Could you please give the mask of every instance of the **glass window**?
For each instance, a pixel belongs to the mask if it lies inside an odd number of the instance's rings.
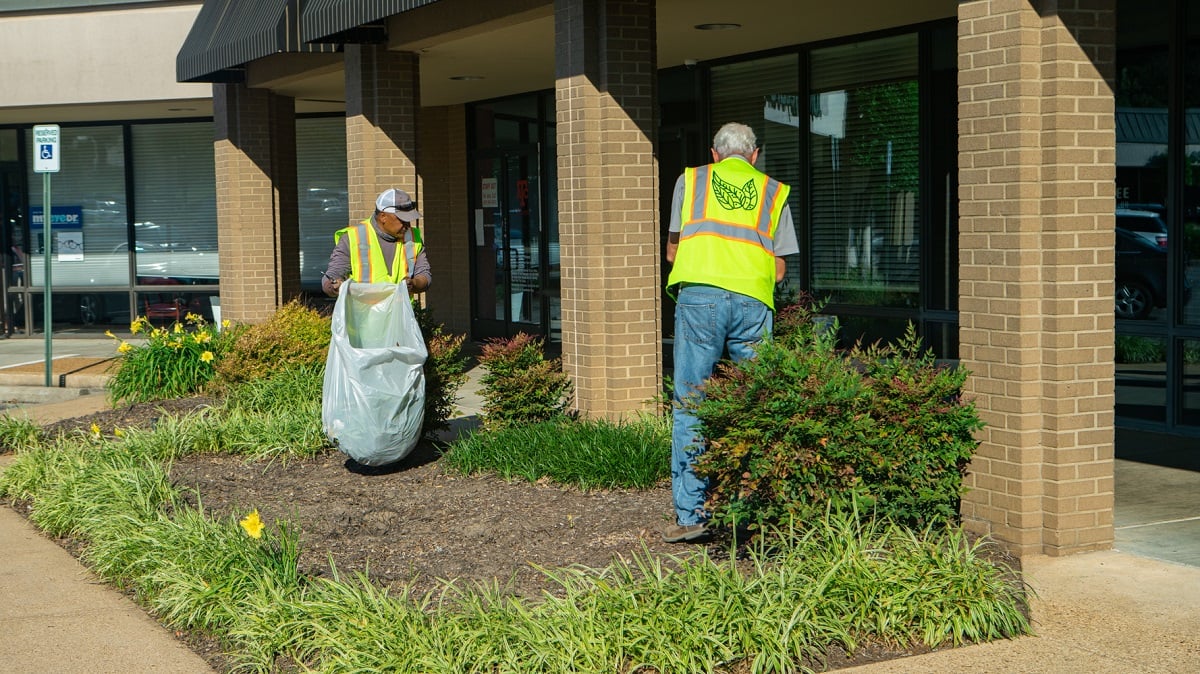
[[[305,290],[319,291],[321,276],[325,270],[334,244],[334,232],[349,225],[347,162],[344,116],[296,119],[297,168],[299,207],[301,285]]]
[[[1184,50],[1184,87],[1183,94],[1185,123],[1183,186],[1181,192],[1182,238],[1182,263],[1180,267],[1183,275],[1182,293],[1183,315],[1184,322],[1190,325],[1200,325],[1200,304],[1194,297],[1200,290],[1197,286],[1200,282],[1200,9],[1195,2],[1185,3],[1187,34]]]
[[[810,133],[812,289],[816,295],[844,305],[916,307],[919,300],[919,131],[918,42],[916,33],[814,50],[811,57]]]
[[[1168,101],[1170,66],[1168,43],[1171,22],[1168,3],[1118,0],[1117,7],[1115,118],[1116,162],[1115,245],[1115,313],[1117,320],[1115,344],[1116,379],[1115,398],[1117,418],[1163,423],[1167,421],[1169,343],[1163,335],[1171,286],[1168,276],[1168,257],[1173,243],[1168,232],[1172,215],[1168,210],[1168,163],[1170,152]]]
[[[18,161],[18,131],[15,129],[0,129],[0,161]]]
[[[1165,407],[1166,403],[1166,341],[1160,337],[1137,335],[1117,335],[1115,341],[1116,384],[1115,389],[1116,413],[1120,417],[1160,422],[1166,421]]]
[[[704,141],[710,146],[714,132],[727,122],[738,122],[749,125],[755,132],[760,149],[757,168],[776,180],[791,186],[789,203],[794,221],[801,221],[802,192],[800,188],[799,141],[799,62],[796,53],[743,62],[717,66],[711,69],[711,128]],[[796,288],[801,285],[799,264],[793,261],[788,264],[787,287]],[[705,153],[704,160],[709,162],[709,155]]]
[[[60,137],[60,172],[51,175],[51,231],[54,235],[51,252],[54,257],[53,286],[83,286],[128,285],[129,279],[127,256],[113,257],[114,250],[127,243],[128,212],[126,202],[124,141],[121,126],[62,127]],[[31,240],[29,249],[30,275],[29,281],[32,286],[44,286],[43,244],[45,240],[42,223],[43,175],[33,173],[31,162],[28,171]],[[26,142],[32,136],[26,131]]]
[[[138,125],[132,126],[132,152],[134,171],[134,246],[139,284],[149,279],[168,279],[179,284],[216,283],[218,278],[217,227],[213,141],[213,126],[211,122],[193,122]],[[126,262],[127,241],[122,241],[112,248],[120,262]]]

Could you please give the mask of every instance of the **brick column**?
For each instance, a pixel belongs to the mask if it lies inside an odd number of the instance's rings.
[[[385,189],[395,187],[407,191],[423,208],[417,164],[417,125],[419,104],[419,66],[417,54],[389,51],[383,45],[345,45],[346,126],[349,209],[351,219],[357,221],[373,213],[375,197]]]
[[[232,84],[215,84],[213,99],[215,134],[214,141],[222,318],[242,322],[261,322],[273,315],[277,307],[299,295],[299,234],[296,175],[294,99],[266,91]]]
[[[617,418],[643,408],[659,393],[662,373],[658,166],[656,156],[656,9],[654,0],[555,0],[559,220],[562,269],[562,351],[564,364],[576,386],[578,410],[589,415]]]
[[[470,266],[468,197],[466,123],[466,111],[463,105],[421,108],[419,134],[422,177],[425,193],[420,205],[427,253],[435,283],[425,295],[435,320],[444,324],[448,333],[463,334],[470,332]]]
[[[1115,132],[1112,84],[1115,19],[1113,0],[1072,0],[1032,3],[1004,0],[978,0],[959,3],[960,351],[963,365],[973,373],[966,384],[986,424],[961,509],[966,525],[1004,541],[1018,554],[1059,554],[1110,547],[1113,539],[1113,337]]]

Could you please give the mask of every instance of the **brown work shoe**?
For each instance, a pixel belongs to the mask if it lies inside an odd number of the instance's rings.
[[[705,537],[708,534],[707,523],[699,523],[692,525],[675,525],[667,527],[662,533],[663,540],[668,543],[691,542]]]

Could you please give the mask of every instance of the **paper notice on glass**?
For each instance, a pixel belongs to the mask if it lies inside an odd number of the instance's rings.
[[[57,241],[57,252],[59,261],[81,261],[84,259],[83,252],[83,238],[82,231],[64,231],[55,233]]]
[[[486,245],[484,237],[484,209],[475,209],[475,235],[476,245],[481,247]]]
[[[481,178],[481,205],[485,208],[494,208],[498,207],[498,182],[496,178]]]

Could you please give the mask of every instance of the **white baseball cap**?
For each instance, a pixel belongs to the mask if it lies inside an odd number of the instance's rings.
[[[377,211],[393,213],[401,220],[407,222],[412,222],[422,217],[416,205],[407,192],[392,187],[380,193],[376,201],[375,207]]]

